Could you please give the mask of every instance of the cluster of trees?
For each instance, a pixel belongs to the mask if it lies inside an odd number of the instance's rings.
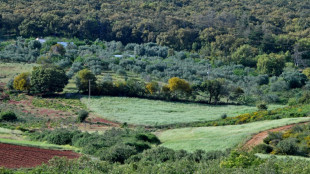
[[[256,48],[246,45],[241,48],[235,53],[231,55],[233,60],[238,64],[230,63],[228,64],[220,60],[203,59],[201,55],[185,51],[174,51],[173,49],[153,43],[139,44],[135,44],[131,43],[124,46],[121,42],[112,41],[108,42],[98,40],[92,41],[84,41],[77,39],[64,39],[68,45],[59,44],[57,38],[47,38],[45,43],[41,43],[32,39],[24,39],[20,37],[15,41],[7,41],[2,44],[0,57],[1,61],[28,62],[36,62],[46,66],[57,66],[62,69],[66,69],[66,74],[68,78],[74,78],[77,73],[84,69],[89,69],[94,76],[90,87],[100,86],[102,87],[91,90],[99,94],[122,96],[134,96],[159,95],[163,98],[178,98],[200,100],[205,100],[209,96],[208,103],[217,102],[224,98],[228,101],[233,101],[249,104],[262,101],[269,103],[287,103],[289,99],[297,97],[305,90],[309,89],[310,85],[308,82],[309,70],[305,69],[302,73],[298,71],[293,62],[294,56],[289,53],[274,53],[264,54],[259,52]],[[112,71],[124,77],[125,81],[129,81],[127,73],[133,73],[139,75],[144,82],[131,82],[124,85],[124,83],[117,83],[122,89],[112,83],[101,84],[98,79],[98,85],[94,85],[96,76],[107,70]],[[162,83],[168,83],[172,77],[176,77],[186,80],[190,85],[192,89],[185,92],[169,92],[164,95],[163,91],[169,91],[169,88],[162,88]],[[30,74],[23,74],[17,78],[25,80],[19,81],[15,85],[15,89],[26,91],[35,88],[30,88]],[[209,95],[214,92],[208,89],[208,84],[201,85],[208,80],[212,80],[222,79],[220,83],[222,87],[216,95]],[[30,59],[27,56],[30,50],[33,50],[39,54],[36,58]],[[29,50],[24,52],[10,52],[12,46],[18,50]],[[160,85],[143,84],[158,80]],[[104,81],[112,81],[111,77],[106,76]],[[17,59],[13,56],[16,55],[24,59]],[[83,86],[88,91],[88,83]],[[149,88],[145,93],[145,85]],[[6,55],[11,55],[7,58],[2,58]],[[129,84],[135,87],[125,87]],[[10,87],[14,87],[13,81]],[[77,81],[79,87],[81,82]]]
[[[64,2],[44,0],[33,0],[29,1],[15,0],[13,4],[8,1],[1,1],[0,10],[0,26],[3,35],[20,35],[28,37],[47,36],[75,37],[93,40],[97,38],[109,41],[113,40],[120,41],[124,44],[131,43],[140,43],[155,42],[161,45],[166,45],[176,49],[199,50],[207,52],[206,56],[213,56],[217,54],[225,57],[244,44],[248,44],[267,53],[285,51],[292,51],[296,42],[301,39],[309,36],[309,22],[308,1],[276,1],[264,0],[259,2],[252,0],[239,2],[235,1],[208,0],[176,1],[148,1],[144,0],[126,1],[117,0],[111,1],[80,0],[72,2]]]
[[[76,78],[76,84],[80,92],[87,93],[91,90],[92,94],[97,95],[123,96],[136,97],[143,97],[156,99],[169,100],[177,100],[198,101],[202,102],[215,103],[219,102],[221,97],[226,97],[227,101],[235,101],[245,93],[241,88],[229,88],[226,84],[225,80],[221,79],[207,80],[200,84],[191,84],[185,80],[177,77],[173,77],[169,79],[167,84],[161,84],[155,81],[150,82],[146,83],[144,82],[131,79],[127,79],[126,81],[114,81],[109,77],[105,77],[101,80],[98,80],[94,74],[88,69],[83,69],[78,72]],[[206,99],[208,95],[210,99]]]
[[[18,75],[14,78],[8,83],[8,87],[9,89],[13,89],[19,91],[25,91],[29,93],[33,93],[38,94],[36,93],[45,94],[52,94],[56,92],[62,92],[65,86],[68,82],[68,78],[64,70],[59,68],[60,67],[52,66],[42,66],[38,67],[34,67],[32,72],[30,73],[22,73]]]

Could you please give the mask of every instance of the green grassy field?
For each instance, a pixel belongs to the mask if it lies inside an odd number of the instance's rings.
[[[259,153],[255,154],[255,155],[263,159],[268,159],[274,157],[278,158],[279,159],[284,159],[299,160],[305,160],[310,161],[310,158],[308,157],[297,156],[287,155],[278,155],[264,154]]]
[[[34,66],[39,66],[36,64],[32,64],[14,63],[0,63],[0,83],[6,83],[12,78],[20,73],[25,72],[31,72]]]
[[[4,128],[0,128],[0,143],[14,144],[17,145],[35,147],[47,149],[64,150],[70,150],[79,151],[79,149],[75,147],[68,145],[60,145],[50,144],[46,142],[42,142],[34,141],[27,140],[27,138],[23,133],[22,131],[17,130],[13,130]]]
[[[256,111],[257,109],[256,107],[248,106],[242,106],[228,105],[218,106],[202,104],[186,103],[168,102],[156,100],[141,99],[137,98],[117,97],[92,97],[89,104],[87,99],[89,98],[85,97],[81,99],[83,103],[84,103],[93,111],[104,118],[120,122],[126,122],[131,124],[142,125],[161,125],[177,123],[182,123],[200,121],[206,121],[219,119],[222,114],[226,113],[228,117],[236,116],[240,114]],[[270,105],[269,108],[272,109],[277,108],[282,106],[279,105]]]
[[[269,120],[257,122],[250,123],[241,125],[235,125],[212,127],[206,127],[188,128],[174,129],[156,133],[159,137],[162,142],[163,142],[162,146],[178,150],[185,149],[183,150],[194,151],[198,149],[202,149],[207,151],[216,150],[224,150],[228,148],[232,148],[243,142],[249,138],[253,134],[266,130],[277,127],[283,126],[289,124],[307,121],[310,121],[310,117],[304,117],[300,118],[288,118],[277,120]]]

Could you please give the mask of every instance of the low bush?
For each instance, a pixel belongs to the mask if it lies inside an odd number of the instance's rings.
[[[89,114],[87,111],[83,110],[81,110],[82,111],[79,111],[77,120],[79,120],[77,121],[81,123],[85,121]]]
[[[221,115],[221,119],[226,119],[227,118],[227,114],[226,113]]]
[[[110,148],[101,152],[104,152],[100,154],[100,158],[101,160],[105,160],[111,162],[118,162],[122,163],[131,156],[137,154],[135,147],[123,144],[118,144],[114,146],[113,146]]]
[[[13,121],[17,120],[17,117],[15,113],[11,111],[3,111],[5,112],[1,112],[0,115],[0,120],[7,121]]]
[[[260,110],[267,110],[268,108],[266,104],[265,103],[261,103],[257,105],[257,108]]]
[[[284,140],[279,142],[276,146],[275,153],[285,155],[296,155],[298,151],[297,139],[295,138],[287,138],[289,139],[284,139]]]
[[[272,152],[273,150],[272,146],[265,144],[260,144],[256,146],[253,148],[253,151],[257,153],[261,153],[268,154]]]
[[[263,163],[264,161],[261,159],[257,157],[252,153],[240,152],[236,151],[232,151],[230,155],[227,159],[222,161],[220,164],[221,167],[230,168],[245,168],[254,167],[259,165]]]

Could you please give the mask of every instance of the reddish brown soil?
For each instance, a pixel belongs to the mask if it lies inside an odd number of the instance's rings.
[[[43,164],[41,163],[46,163],[51,159],[56,156],[62,157],[66,157],[70,159],[79,158],[80,155],[71,151],[50,150],[46,149],[41,149],[39,148],[22,146],[7,144],[0,143],[0,167],[13,168],[29,168],[37,166]]]
[[[267,137],[269,132],[276,132],[289,130],[291,128],[297,124],[290,124],[292,125],[288,125],[272,129],[271,129],[264,131],[261,132],[255,135],[243,145],[243,149],[251,150],[254,147],[264,142],[262,141]],[[303,124],[305,124],[304,122]]]

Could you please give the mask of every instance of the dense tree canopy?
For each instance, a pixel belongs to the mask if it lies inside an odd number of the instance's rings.
[[[31,86],[33,91],[37,93],[50,94],[54,93],[55,92],[59,92],[63,91],[63,89],[68,82],[68,78],[65,73],[66,72],[58,67],[50,66],[52,67],[39,66],[41,67],[34,67],[31,77]]]
[[[211,49],[214,54],[219,52],[223,55],[233,52],[243,44],[248,44],[267,53],[283,51],[292,51],[296,42],[303,38],[309,38],[310,24],[309,1],[299,0],[293,1],[283,0],[279,1],[267,0],[258,1],[254,0],[232,1],[213,0],[171,1],[153,1],[143,0],[125,1],[117,0],[113,1],[83,0],[68,1],[44,0],[15,0],[14,3],[10,1],[0,1],[0,25],[2,33],[7,36],[12,35],[21,35],[26,37],[59,36],[94,40],[98,38],[109,41],[113,40],[120,41],[124,44],[131,43],[137,43],[156,42],[161,45],[166,45],[176,49],[197,50],[201,48],[205,51]]]

